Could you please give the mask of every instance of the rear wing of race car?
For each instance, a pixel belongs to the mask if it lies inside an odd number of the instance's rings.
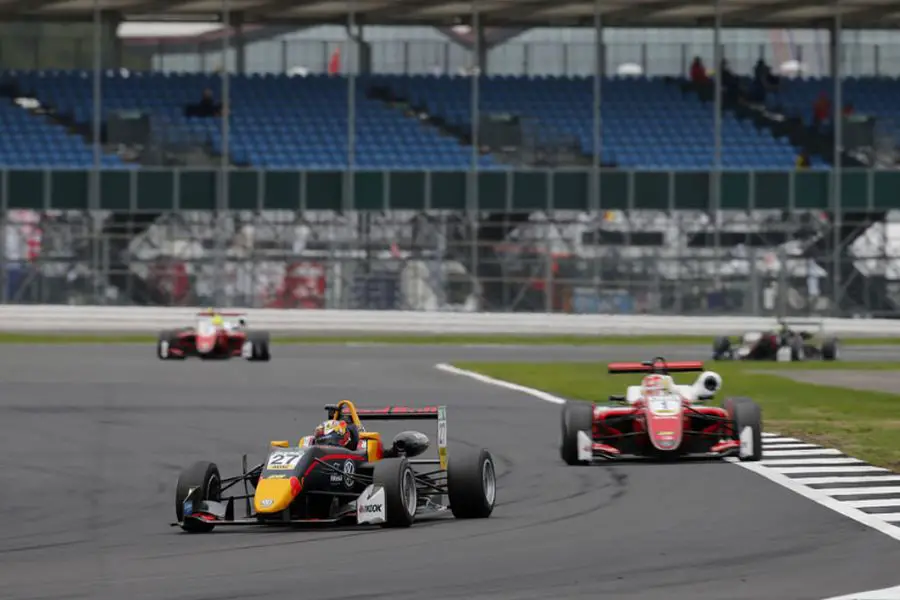
[[[442,471],[447,469],[447,422],[445,405],[420,407],[392,406],[381,408],[356,408],[352,402],[345,400],[335,405],[326,405],[326,409],[329,419],[340,418],[347,419],[360,426],[362,418],[369,421],[437,420],[437,437],[438,459],[409,459],[412,464],[439,464]]]
[[[204,316],[209,317],[213,316],[234,317],[239,317],[246,316],[247,313],[235,312],[224,312],[206,311],[201,312],[197,312],[195,316]]]
[[[691,361],[669,362],[661,360],[654,360],[656,361],[608,363],[608,374],[643,373],[657,373],[700,372],[704,371],[704,365],[702,361]]]
[[[779,327],[786,326],[793,329],[794,328],[805,327],[811,329],[815,329],[817,333],[821,334],[824,330],[824,319],[820,318],[791,318],[779,318],[777,322]]]

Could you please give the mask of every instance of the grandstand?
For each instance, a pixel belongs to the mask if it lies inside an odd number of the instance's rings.
[[[713,167],[715,126],[711,90],[682,78],[602,74],[600,148],[594,145],[594,78],[590,76],[527,76],[483,74],[478,76],[478,115],[472,113],[472,74],[415,75],[384,73],[368,69],[364,59],[352,84],[346,74],[245,73],[241,57],[229,79],[227,148],[220,118],[187,117],[184,108],[208,88],[221,99],[223,80],[220,74],[124,70],[119,59],[104,60],[101,84],[102,168],[115,169],[157,165],[224,164],[240,168],[303,170],[381,169],[468,170],[472,165],[473,121],[486,115],[505,115],[518,129],[502,139],[520,147],[491,142],[480,122],[478,169],[489,171],[536,166],[590,166],[597,152],[605,169],[707,171]],[[629,296],[663,296],[663,300],[624,303],[656,310],[685,310],[681,279],[702,282],[724,275],[740,288],[755,272],[754,259],[733,255],[718,263],[738,245],[763,253],[825,260],[843,253],[872,223],[885,218],[884,210],[853,213],[839,227],[824,219],[753,217],[723,223],[704,213],[633,215],[586,224],[584,215],[481,213],[475,227],[452,221],[426,244],[453,242],[444,257],[481,281],[490,308],[507,307],[525,297],[530,311],[563,306],[562,301],[509,292],[506,279],[529,281],[550,262],[560,278],[627,282]],[[90,70],[6,70],[0,77],[0,120],[7,135],[0,138],[0,167],[83,168],[93,165],[94,78]],[[791,171],[802,150],[811,154],[813,169],[829,169],[834,157],[831,131],[806,128],[813,95],[833,84],[829,78],[789,79],[762,104],[752,100],[744,86],[725,98],[721,122],[722,168]],[[164,303],[172,300],[145,282],[151,270],[139,263],[182,252],[201,258],[226,230],[208,214],[123,213],[110,214],[102,224],[109,284],[134,302]],[[234,245],[234,257],[255,257],[245,266],[255,287],[260,248],[269,243],[265,261],[283,263],[296,257],[333,260],[336,247],[360,246],[374,234],[377,219],[343,215],[305,215],[287,211],[266,217],[282,232],[306,228],[307,234],[245,235],[239,222],[227,230],[227,238],[254,237],[256,246]],[[478,10],[482,24],[519,28],[552,24],[593,27],[595,3],[583,1],[490,0]],[[604,0],[600,8],[604,27],[712,26],[713,5],[661,0]],[[823,27],[833,10],[828,4],[803,0],[722,0],[724,26]],[[243,0],[231,9],[235,22],[304,26],[347,21],[343,3]],[[457,5],[419,0],[360,0],[358,19],[371,24],[472,24],[472,18]],[[398,221],[384,220],[376,245],[382,258],[386,247],[403,246],[388,257],[422,256],[420,216],[394,215]],[[893,119],[895,84],[880,80],[850,80],[843,98],[863,111]],[[111,140],[110,123],[116,114],[138,111],[151,116],[149,136],[163,152],[148,153]],[[106,3],[112,13],[143,14],[164,8],[168,19],[218,10],[220,3],[117,0]],[[28,11],[27,18],[90,19],[89,0],[0,3],[0,11]],[[879,27],[900,22],[896,15],[879,13],[883,2],[863,0],[843,10],[844,27],[870,26],[877,12]],[[814,270],[819,278],[837,278],[845,285],[859,274],[851,261]],[[552,257],[538,256],[534,268],[522,266],[536,254],[523,240],[536,239]],[[745,310],[755,302],[742,292],[727,310]],[[194,152],[191,161],[173,151],[175,137]],[[362,272],[372,281],[367,265],[340,265],[343,274]],[[355,114],[353,155],[348,155],[348,117]],[[848,165],[867,164],[857,154],[844,153]],[[589,274],[577,266],[584,257],[596,261]],[[873,303],[860,295],[845,311]],[[261,304],[257,294],[245,292],[246,304]],[[686,303],[703,312],[710,307],[695,299]],[[882,283],[865,287],[884,297]],[[792,272],[788,279],[803,280],[806,275]],[[686,274],[686,257],[697,259]],[[365,307],[365,301],[339,305]],[[192,276],[208,271],[204,263]]]
[[[217,156],[226,151],[234,165],[270,168],[342,168],[348,165],[347,146],[348,85],[345,77],[236,74],[232,79],[230,148],[223,148],[220,120],[184,118],[184,105],[195,101],[203,88],[220,89],[222,79],[216,75],[124,72],[104,69],[102,109],[104,118],[115,110],[142,110],[163,118]],[[459,169],[471,165],[471,141],[464,132],[471,127],[471,76],[408,77],[361,72],[355,97],[357,135],[353,165],[363,168]],[[710,103],[662,78],[605,77],[602,82],[602,163],[627,168],[706,169],[713,165],[714,120]],[[15,166],[87,166],[94,161],[88,144],[91,131],[93,82],[89,72],[7,72],[0,83],[8,100],[0,116],[9,135],[4,143],[20,151],[7,153],[0,146],[0,164]],[[594,154],[592,77],[507,77],[482,75],[480,111],[510,113],[574,140],[587,161]],[[790,168],[805,142],[779,134],[727,109],[722,116],[723,168],[765,169]],[[618,0],[601,3],[602,20],[607,26],[708,25],[712,5],[650,0],[634,2]],[[830,7],[825,3],[760,0],[722,0],[723,22],[728,26],[801,26],[828,18]],[[493,0],[480,9],[480,18],[491,25],[528,27],[550,21],[592,26],[594,7],[590,2],[567,2],[557,7],[527,0]],[[338,22],[347,15],[330,4],[272,2],[234,2],[233,12],[242,22],[279,23]],[[397,0],[396,12],[389,2],[359,2],[359,17],[367,22],[434,23],[450,18],[463,22],[471,20],[454,5]],[[862,110],[894,118],[896,87],[883,81],[848,82],[846,99]],[[30,16],[57,20],[90,17],[90,1],[69,2],[0,3],[0,10],[25,10]],[[830,87],[829,80],[788,82],[780,94],[767,100],[793,112],[807,112],[817,89]],[[842,17],[847,28],[870,16],[880,3],[858,2]],[[217,2],[199,10],[196,2],[166,2],[167,19],[217,8]],[[163,6],[132,0],[105,3],[117,13],[140,13]],[[12,104],[13,97],[29,97],[41,104],[39,113]],[[486,153],[478,164],[484,169],[509,167],[499,158]],[[110,148],[106,148],[103,167],[129,166]],[[824,167],[832,158],[826,150],[813,153],[813,167]],[[387,87],[391,97],[372,94]]]

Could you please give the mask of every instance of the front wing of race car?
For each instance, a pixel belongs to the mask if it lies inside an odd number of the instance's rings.
[[[589,431],[579,430],[577,434],[577,460],[581,462],[593,463],[621,459],[645,459],[647,454],[622,452],[619,448],[613,445],[593,440]],[[705,451],[689,452],[678,452],[680,448],[673,448],[672,453],[676,453],[681,458],[724,458],[732,456],[746,457],[752,455],[752,449],[748,445],[747,439],[736,440],[732,439],[724,439],[714,444]],[[746,434],[743,438],[747,438]]]
[[[192,489],[184,501],[184,520],[169,525],[181,527],[189,520],[217,526],[271,526],[347,524],[368,525],[380,525],[387,522],[387,506],[384,489],[381,485],[369,484],[355,501],[348,503],[344,510],[330,518],[306,519],[291,519],[287,510],[275,518],[267,514],[265,518],[252,513],[245,517],[235,518],[234,500],[240,497],[231,497],[224,502],[195,499],[200,488]],[[444,506],[428,502],[416,509],[416,519],[423,519],[447,513],[449,509]]]

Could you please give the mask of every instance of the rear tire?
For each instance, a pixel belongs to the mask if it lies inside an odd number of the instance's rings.
[[[450,452],[447,475],[448,497],[451,511],[456,518],[464,519],[487,518],[492,514],[496,499],[496,475],[494,461],[488,449],[475,449],[464,447]]]
[[[825,339],[821,347],[822,359],[826,361],[833,361],[837,359],[838,355],[838,345],[836,337],[830,337]]]
[[[593,405],[585,402],[566,402],[562,411],[562,426],[561,457],[569,466],[588,465],[591,461],[578,461],[578,431],[585,431],[591,436],[593,425]]]
[[[373,484],[382,487],[385,493],[385,502],[386,520],[383,527],[410,527],[414,521],[418,502],[418,497],[415,479],[415,473],[405,457],[383,459],[375,463],[373,474]]]
[[[206,461],[199,461],[182,471],[177,482],[176,489],[175,506],[177,521],[182,523],[181,528],[191,533],[208,532],[214,530],[214,525],[197,520],[184,521],[184,502],[192,488],[200,488],[199,496],[201,500],[221,501],[221,477],[216,464]]]
[[[723,336],[718,338],[714,341],[713,348],[713,360],[722,360],[729,357],[731,346],[729,338]]]
[[[739,460],[744,462],[761,460],[763,455],[762,436],[762,414],[761,407],[749,398],[738,397],[726,399],[723,405],[733,422],[734,432],[736,438],[752,445],[750,456],[739,456]],[[745,428],[750,428],[750,432],[744,433]]]

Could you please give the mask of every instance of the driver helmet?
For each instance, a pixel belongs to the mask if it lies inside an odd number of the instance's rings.
[[[667,393],[668,389],[667,381],[665,377],[657,374],[653,374],[644,378],[642,385],[645,395],[650,396],[661,395]]]
[[[215,315],[212,319],[212,324],[218,327],[223,326],[224,322],[223,318],[219,315]]]
[[[339,446],[343,447],[348,445],[351,439],[351,435],[346,422],[342,420],[328,420],[319,425],[316,429],[314,435],[316,445],[320,445]]]

